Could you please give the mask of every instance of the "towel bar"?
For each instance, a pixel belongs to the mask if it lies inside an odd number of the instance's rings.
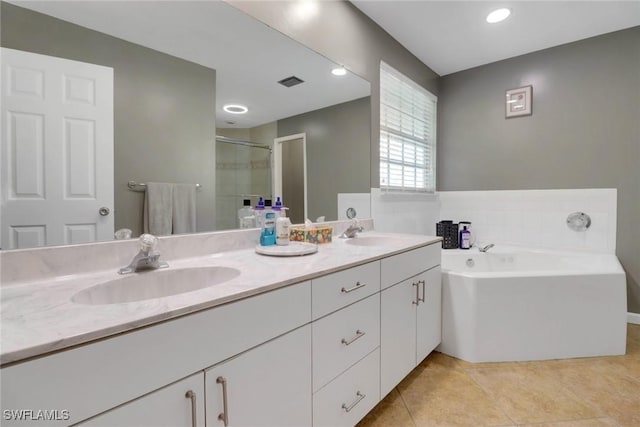
[[[138,183],[134,181],[128,181],[127,185],[130,190],[133,191],[141,192],[145,192],[147,187],[146,183]],[[197,190],[201,190],[201,185],[199,184],[195,184]]]

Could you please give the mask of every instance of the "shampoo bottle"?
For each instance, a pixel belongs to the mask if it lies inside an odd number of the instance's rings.
[[[459,248],[462,249],[470,249],[471,245],[471,234],[469,230],[464,225],[463,230],[460,231]]]

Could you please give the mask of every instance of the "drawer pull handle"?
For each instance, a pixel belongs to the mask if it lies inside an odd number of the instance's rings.
[[[216,383],[222,385],[223,397],[223,412],[218,415],[219,420],[223,421],[225,427],[227,427],[229,418],[228,415],[227,389],[227,382],[225,378],[220,376],[216,379]]]
[[[346,402],[342,404],[342,410],[343,408],[346,412],[350,412],[359,402],[363,400],[366,396],[359,391],[357,391],[356,395],[357,397],[355,401],[349,405],[347,406]]]
[[[362,284],[358,281],[354,287],[347,289],[343,287],[341,290],[342,293],[349,293],[356,290],[360,289],[366,286],[366,284]]]
[[[422,295],[423,295],[421,299],[419,298],[418,297],[418,301],[423,302],[424,304],[426,295],[425,286],[426,282],[424,280],[420,280],[419,282],[418,280],[418,285],[422,284]]]
[[[188,390],[185,395],[185,397],[191,400],[191,421],[192,427],[197,427],[197,422],[196,401],[196,394],[192,390]]]
[[[411,285],[416,287],[416,300],[411,302],[413,303],[412,304],[417,306],[421,300],[419,296],[419,283],[420,282],[416,283],[415,282]]]
[[[365,332],[358,330],[356,332],[356,336],[350,340],[348,342],[344,337],[341,341],[341,343],[347,346],[351,344],[357,340],[365,335]]]

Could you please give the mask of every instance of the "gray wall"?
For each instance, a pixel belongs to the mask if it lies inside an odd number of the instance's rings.
[[[143,193],[130,192],[125,184],[130,180],[141,182],[151,181],[197,183],[203,186],[197,197],[198,231],[214,230],[214,150],[213,137],[215,133],[215,71],[186,61],[35,12],[2,2],[1,7],[1,45],[5,47],[97,64],[114,68],[115,210],[115,229],[122,227],[132,228],[135,236],[141,232]]]
[[[629,311],[640,312],[640,258],[638,254],[640,233],[640,27],[629,29],[557,47],[445,76],[440,82],[438,142],[438,190],[562,189],[581,188],[618,188],[617,254],[627,273]],[[533,116],[505,119],[505,90],[529,84],[533,85]]]
[[[303,22],[290,18],[295,2],[278,1],[225,0],[230,4],[305,45],[335,62],[342,64],[351,71],[371,82],[371,162],[370,187],[379,188],[379,63],[383,60],[438,96],[438,75],[425,65],[369,18],[347,1],[319,1],[313,4],[318,7],[315,14]]]
[[[306,132],[307,155],[308,217],[313,220],[320,216],[325,216],[327,220],[337,220],[337,193],[366,193],[370,191],[369,177],[371,168],[369,163],[371,142],[370,133],[370,122],[371,100],[370,96],[277,121],[278,136],[281,137]],[[284,200],[285,206],[288,200]]]

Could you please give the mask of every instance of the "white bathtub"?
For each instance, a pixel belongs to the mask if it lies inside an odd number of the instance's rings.
[[[626,281],[623,269],[614,255],[544,251],[496,246],[486,253],[475,250],[442,250],[442,289],[443,319],[442,342],[438,349],[443,353],[471,362],[522,361],[625,354],[626,341]]]

